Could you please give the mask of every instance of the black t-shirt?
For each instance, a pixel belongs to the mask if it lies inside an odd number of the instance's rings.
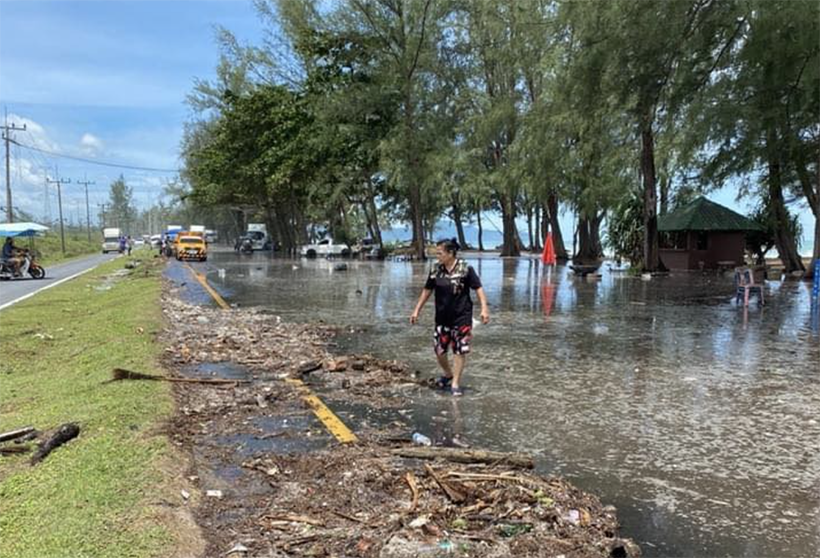
[[[451,273],[447,271],[444,265],[440,264],[433,268],[429,275],[424,288],[435,291],[436,324],[451,327],[467,325],[472,325],[472,301],[469,293],[470,289],[478,289],[482,287],[480,279],[473,268],[467,264],[465,260],[458,259]]]

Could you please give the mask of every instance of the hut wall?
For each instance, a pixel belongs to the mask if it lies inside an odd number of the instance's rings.
[[[703,261],[703,269],[716,269],[720,261],[733,261],[735,265],[742,265],[744,260],[745,236],[744,232],[706,232],[706,249],[698,250],[698,231],[689,231],[686,250],[674,249],[664,249],[660,250],[661,259],[669,269],[684,269],[695,270],[699,269]]]

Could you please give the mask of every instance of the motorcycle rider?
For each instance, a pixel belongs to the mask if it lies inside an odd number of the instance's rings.
[[[3,247],[2,258],[11,269],[15,277],[19,276],[20,260],[18,256],[20,250],[15,246],[12,237],[7,237]]]

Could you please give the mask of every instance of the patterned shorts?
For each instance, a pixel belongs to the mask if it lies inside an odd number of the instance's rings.
[[[472,336],[471,332],[472,326],[468,325],[449,327],[450,326],[437,325],[434,334],[434,348],[437,355],[446,354],[448,347],[452,347],[453,354],[463,355],[470,352],[470,343]]]

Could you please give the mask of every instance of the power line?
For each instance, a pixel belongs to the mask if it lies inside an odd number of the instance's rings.
[[[21,147],[56,157],[64,158],[97,165],[110,167],[121,168],[131,170],[138,170],[154,172],[173,173],[179,173],[181,169],[169,169],[146,167],[107,162],[79,157],[51,151],[25,144],[9,139],[13,143]]]

